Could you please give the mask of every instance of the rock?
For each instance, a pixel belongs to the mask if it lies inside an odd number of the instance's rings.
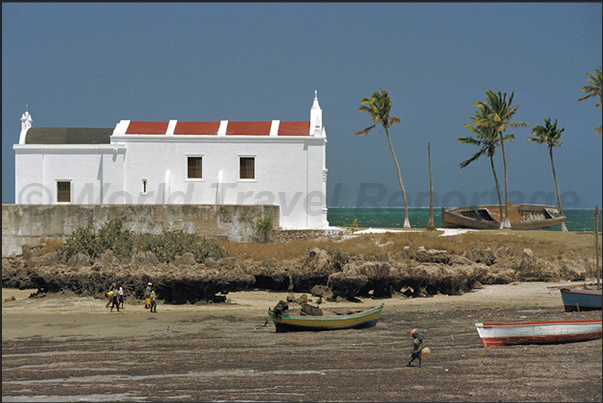
[[[371,294],[377,298],[391,297],[395,289],[395,280],[397,272],[389,262],[375,261],[361,261],[355,260],[347,263],[342,270],[346,273],[351,273],[366,276],[367,280],[367,284],[360,290],[363,296]]]
[[[197,262],[193,253],[191,252],[187,252],[179,256],[175,256],[174,263],[179,266],[192,266],[196,264],[197,264]]]
[[[477,249],[470,251],[468,258],[473,261],[477,263],[483,263],[490,266],[496,262],[496,256],[493,251],[489,247],[485,250]]]
[[[315,285],[310,291],[311,295],[317,297],[325,299],[328,299],[333,297],[333,293],[331,289],[329,287],[322,285]]]
[[[222,258],[218,260],[215,264],[215,266],[224,268],[229,269],[240,269],[242,265],[240,260],[236,258],[232,257],[225,257],[227,258]]]
[[[150,266],[156,266],[159,262],[155,254],[151,251],[141,252],[143,251],[136,251],[138,252],[133,252],[131,260],[131,264],[138,265],[143,267]]]
[[[556,273],[552,264],[541,259],[535,257],[531,249],[525,248],[523,251],[521,261],[519,265],[515,267],[515,278],[524,281],[549,281],[558,279],[558,274]]]
[[[475,263],[475,261],[473,261],[463,256],[455,255],[451,255],[448,263],[452,266],[457,265],[461,265],[466,266]]]
[[[327,286],[332,290],[334,298],[340,297],[348,299],[354,299],[359,293],[359,292],[368,282],[367,276],[348,271],[349,272],[340,272],[334,273],[329,276]]]
[[[584,281],[586,278],[586,270],[581,270],[570,262],[566,260],[562,260],[559,264],[560,268],[558,269],[559,273],[560,279],[568,281]]]
[[[269,253],[271,254],[260,264],[265,268],[272,269],[277,267],[279,263],[274,252]]]
[[[448,264],[450,258],[446,250],[437,250],[433,249],[427,250],[423,247],[419,247],[419,248],[415,256],[415,260],[421,263],[441,263]]]
[[[400,257],[403,259],[410,259],[413,257],[409,246],[404,246],[400,253]]]
[[[54,251],[55,252],[47,252],[43,254],[37,255],[32,255],[28,262],[28,266],[32,267],[39,266],[47,266],[51,265],[58,264],[60,259],[59,258],[58,252]]]
[[[70,257],[68,261],[68,266],[77,267],[90,266],[90,258],[86,255],[80,252]]]
[[[106,251],[102,253],[99,257],[99,261],[105,263],[111,264],[115,264],[119,263],[119,258],[115,257],[113,252],[111,249],[107,249]]]
[[[307,249],[305,257],[303,264],[303,270],[312,275],[330,275],[333,271],[330,257],[327,251],[316,247],[311,247]]]

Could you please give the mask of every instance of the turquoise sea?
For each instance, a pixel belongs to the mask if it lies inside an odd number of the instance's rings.
[[[327,217],[330,226],[342,226],[352,223],[356,218],[359,228],[402,228],[404,221],[404,209],[399,207],[395,208],[373,208],[337,207],[329,207]],[[569,231],[581,231],[594,232],[594,215],[595,209],[563,209],[566,216],[566,225]],[[409,208],[409,217],[410,223],[413,228],[426,228],[429,217],[429,208],[422,208]],[[434,207],[434,225],[440,229],[442,225],[441,214],[441,208]],[[561,225],[556,225],[544,230],[561,231]],[[602,230],[601,209],[598,224],[600,234]]]

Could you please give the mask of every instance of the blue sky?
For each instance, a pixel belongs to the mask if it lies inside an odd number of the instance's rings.
[[[514,103],[520,105],[514,120],[537,126],[549,117],[565,130],[561,138],[563,145],[554,149],[554,159],[564,208],[592,208],[602,200],[602,136],[594,133],[603,116],[594,99],[578,102],[589,74],[602,64],[602,3],[2,3],[2,203],[14,203],[14,144],[19,142],[20,118],[27,104],[35,127],[114,127],[120,120],[247,121],[284,120],[307,121],[316,89],[327,133],[328,206],[403,206],[397,176],[385,134],[376,128],[366,137],[355,137],[353,133],[373,124],[369,116],[357,111],[361,99],[382,88],[388,91],[393,103],[391,114],[403,122],[390,129],[410,207],[428,206],[429,179],[427,146],[430,142],[435,206],[464,205],[476,201],[488,203],[495,184],[487,157],[461,170],[458,165],[478,149],[456,142],[470,133],[462,127],[475,112],[475,101],[484,100],[487,89],[515,94]],[[510,195],[513,202],[556,203],[555,190],[547,148],[527,141],[531,128],[509,129],[517,138],[506,146]],[[502,187],[503,167],[501,152],[494,157]]]

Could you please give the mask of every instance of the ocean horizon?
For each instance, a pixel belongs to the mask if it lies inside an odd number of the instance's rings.
[[[327,218],[330,226],[345,226],[350,224],[356,219],[359,227],[364,228],[402,228],[404,221],[404,207],[328,207]],[[563,210],[566,217],[566,226],[569,231],[594,232],[594,208],[572,208]],[[410,225],[415,228],[426,228],[429,218],[429,207],[408,207]],[[433,218],[435,227],[442,228],[441,207],[433,207]],[[539,230],[561,231],[561,224]],[[603,228],[600,210],[598,225],[598,230],[601,234]]]

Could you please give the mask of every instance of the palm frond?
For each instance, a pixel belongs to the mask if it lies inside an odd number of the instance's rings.
[[[460,143],[465,144],[469,144],[479,146],[483,143],[482,142],[472,137],[459,137],[461,138],[457,138],[457,142]]]
[[[581,91],[588,94],[578,99],[578,102],[580,102],[590,98],[598,95],[600,98],[599,102],[596,105],[597,108],[601,108],[601,98],[603,94],[603,84],[602,71],[600,66],[599,69],[595,68],[595,74],[586,73],[589,78],[588,83],[593,84],[591,85],[582,86]]]
[[[459,164],[460,168],[463,169],[474,161],[478,159],[478,158],[486,153],[486,149],[482,149],[476,153],[470,158],[469,159],[464,161]]]
[[[377,125],[375,124],[360,131],[355,133],[355,136],[359,136],[366,135]]]

